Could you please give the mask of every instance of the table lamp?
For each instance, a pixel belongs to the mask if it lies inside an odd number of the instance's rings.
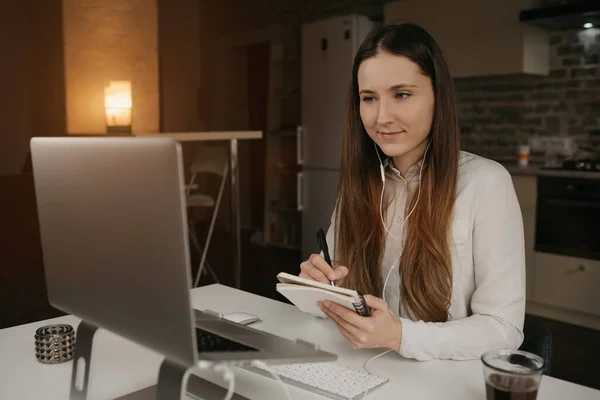
[[[109,81],[105,86],[105,106],[107,133],[131,133],[131,116],[132,102],[131,81]]]

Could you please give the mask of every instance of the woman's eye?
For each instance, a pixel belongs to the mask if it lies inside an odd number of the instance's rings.
[[[362,98],[362,100],[363,102],[370,103],[374,101],[374,97],[370,96],[366,96]]]
[[[409,96],[411,95],[407,93],[397,93],[396,96],[396,98],[402,100],[408,97]]]

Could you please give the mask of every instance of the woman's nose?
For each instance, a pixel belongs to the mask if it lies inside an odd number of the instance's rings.
[[[393,121],[392,120],[392,116],[390,112],[390,108],[386,101],[381,100],[379,104],[378,112],[377,117],[377,124],[380,125],[384,125],[388,124]]]

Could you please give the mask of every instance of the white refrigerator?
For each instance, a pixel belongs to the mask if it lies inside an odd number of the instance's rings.
[[[327,231],[330,224],[338,182],[347,95],[351,74],[353,59],[361,43],[376,24],[364,16],[352,15],[322,20],[302,25],[302,61],[301,92],[302,122],[298,132],[298,162],[301,166],[301,170],[298,174],[298,206],[302,213],[302,260],[308,258],[310,254],[319,252],[316,235],[319,228]]]

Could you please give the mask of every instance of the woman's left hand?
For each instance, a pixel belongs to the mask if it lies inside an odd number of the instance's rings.
[[[318,304],[322,311],[334,322],[341,333],[354,348],[375,348],[386,347],[398,352],[400,347],[402,335],[402,327],[400,319],[396,316],[392,315],[386,302],[381,299],[371,295],[365,295],[364,298],[371,310],[371,317],[365,317],[358,315],[355,311],[334,302],[329,301],[319,302]]]

